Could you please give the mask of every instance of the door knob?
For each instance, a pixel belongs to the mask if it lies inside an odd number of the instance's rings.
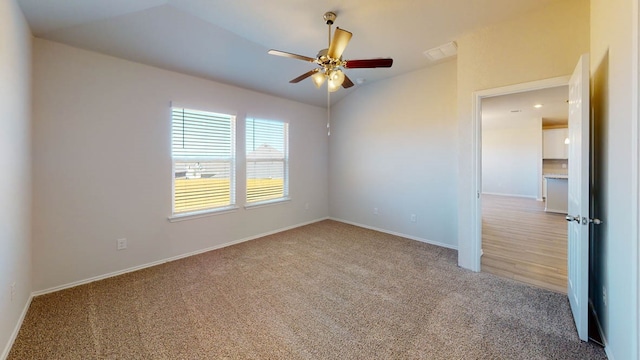
[[[565,219],[568,221],[574,221],[580,223],[581,221],[581,217],[579,215],[574,217],[575,216],[567,215],[566,215]]]

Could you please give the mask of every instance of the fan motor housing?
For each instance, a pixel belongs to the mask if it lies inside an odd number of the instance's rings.
[[[338,59],[334,59],[330,58],[327,54],[328,53],[328,49],[323,49],[318,52],[317,57],[316,63],[317,63],[323,67],[326,68],[330,69],[335,68],[342,66],[344,66],[345,61],[342,60],[342,58]]]

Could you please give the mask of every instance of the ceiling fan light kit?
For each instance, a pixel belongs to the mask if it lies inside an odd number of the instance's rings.
[[[295,54],[271,49],[268,53],[272,55],[287,57],[314,63],[318,65],[319,67],[291,80],[290,83],[298,83],[310,76],[315,86],[319,89],[326,80],[329,92],[334,92],[340,89],[340,87],[348,88],[354,85],[342,69],[357,68],[364,68],[391,67],[393,62],[392,58],[386,58],[355,60],[343,60],[342,55],[352,36],[351,32],[336,27],[333,39],[331,37],[331,27],[334,23],[337,16],[334,12],[326,12],[323,17],[324,21],[329,27],[329,43],[328,48],[320,50],[315,58]]]
[[[328,79],[327,81],[328,85],[328,88],[329,92],[334,92],[338,90],[344,83],[345,77],[346,77],[344,73],[340,70],[338,69],[336,70],[330,70],[326,75]]]
[[[317,71],[316,73],[311,76],[313,82],[316,87],[316,88],[320,88],[323,84],[326,79],[326,74],[325,76],[324,72]]]
[[[393,59],[389,58],[383,58],[356,60],[343,60],[342,55],[352,36],[351,32],[336,27],[334,35],[332,40],[331,28],[337,16],[334,12],[326,12],[323,17],[324,21],[328,26],[328,48],[320,50],[315,58],[272,49],[267,52],[271,55],[280,56],[317,64],[319,67],[309,71],[291,80],[290,83],[297,83],[309,77],[317,88],[321,88],[326,81],[327,85],[327,135],[331,134],[330,127],[331,107],[330,93],[338,90],[342,87],[347,89],[355,85],[348,76],[344,73],[343,69],[356,68],[366,68],[391,67],[393,63]],[[358,78],[356,83],[360,84],[364,83],[364,78]]]

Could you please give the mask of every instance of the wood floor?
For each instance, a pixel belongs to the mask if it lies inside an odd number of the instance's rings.
[[[544,213],[544,202],[531,199],[490,195],[482,195],[482,244],[483,254],[481,264],[484,271],[562,293],[566,293],[567,285],[567,224],[563,214]]]

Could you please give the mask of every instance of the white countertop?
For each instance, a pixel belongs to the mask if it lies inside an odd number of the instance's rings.
[[[566,174],[544,174],[543,177],[549,179],[568,179],[568,175]]]

